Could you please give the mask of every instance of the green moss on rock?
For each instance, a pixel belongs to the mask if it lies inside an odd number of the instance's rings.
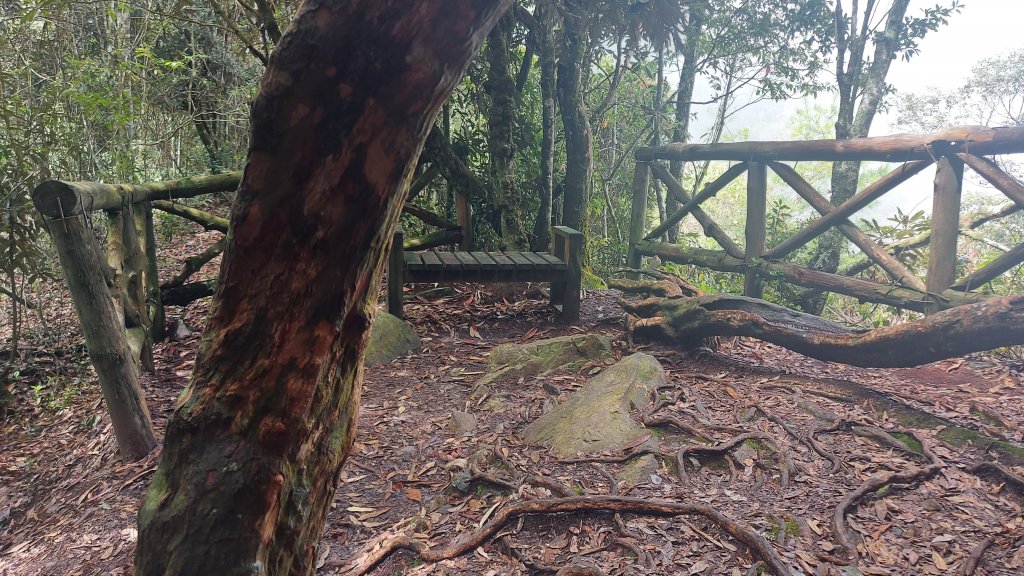
[[[365,354],[364,366],[373,366],[387,363],[402,355],[419,348],[422,344],[420,339],[413,328],[406,322],[384,311],[379,311],[371,328],[370,335]]]

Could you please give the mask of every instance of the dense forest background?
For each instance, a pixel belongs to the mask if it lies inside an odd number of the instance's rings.
[[[494,29],[446,108],[423,153],[413,203],[452,219],[459,194],[472,204],[477,247],[546,249],[550,223],[579,227],[586,235],[589,284],[625,263],[634,148],[664,142],[713,142],[746,137],[744,126],[732,124],[740,112],[761,101],[816,97],[788,120],[788,139],[865,137],[880,109],[898,110],[901,128],[928,132],[959,124],[1020,125],[1024,119],[1024,50],[980,60],[971,78],[959,89],[897,95],[886,80],[892,61],[914,59],[921,41],[966,9],[954,0],[921,9],[907,0],[852,2],[817,0],[540,0],[523,2]],[[41,280],[60,278],[46,235],[31,204],[30,190],[44,179],[143,182],[242,169],[248,142],[249,108],[265,66],[298,2],[261,0],[177,2],[138,0],[130,2],[6,1],[0,9],[0,192],[0,267],[6,329],[11,337],[9,360],[16,358],[22,319],[48,305],[36,290]],[[1024,238],[1024,220],[1009,217],[972,233],[961,246],[963,269],[979,266]],[[881,166],[801,163],[796,169],[838,203],[881,172]],[[871,236],[889,246],[929,230],[929,214],[919,209],[902,209],[866,223]],[[816,214],[772,181],[769,200],[769,244],[796,229]],[[789,258],[831,270],[857,265],[857,255],[838,237],[826,235]],[[886,324],[900,319],[898,312],[834,297],[823,310],[829,315],[854,324]],[[736,183],[704,205],[736,237],[742,237],[744,189]],[[694,191],[726,169],[726,163],[672,165],[672,173]],[[684,270],[706,292],[735,291],[743,280],[724,274]],[[768,289],[768,299],[819,311],[826,304],[782,286]],[[685,225],[667,232],[665,240],[699,247],[707,242],[696,225]],[[647,217],[655,224],[675,207],[655,184]],[[977,215],[1008,209],[983,195],[967,198],[967,212]],[[1021,291],[1018,269],[991,283],[994,292]],[[159,225],[164,241],[181,232],[180,224],[167,217]],[[205,208],[225,215],[230,198],[202,200]],[[429,232],[418,219],[405,220],[406,237]],[[923,254],[909,249],[898,254],[910,266],[920,266]]]

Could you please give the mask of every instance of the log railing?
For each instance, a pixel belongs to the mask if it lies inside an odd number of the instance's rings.
[[[956,275],[956,250],[961,231],[960,206],[964,168],[972,169],[1013,202],[995,214],[965,225],[969,229],[1024,207],[1024,186],[985,155],[1024,153],[1024,127],[962,127],[931,135],[900,135],[844,140],[824,140],[800,142],[746,142],[715,144],[675,144],[637,149],[634,178],[628,266],[638,269],[642,256],[657,256],[664,260],[744,275],[744,295],[761,297],[764,280],[770,276],[795,285],[853,296],[864,301],[886,304],[922,312],[930,312],[985,299],[986,295],[973,291],[1024,261],[1024,244],[1010,248],[1001,256],[959,279]],[[921,278],[849,220],[852,215],[933,164],[936,171],[932,210],[932,231],[894,249],[929,247],[927,275]],[[784,161],[871,161],[902,162],[893,170],[837,207]],[[773,246],[766,246],[766,205],[767,173],[770,169],[821,216]],[[834,227],[861,250],[863,260],[846,269],[849,275],[835,274],[787,263],[781,260]],[[747,176],[747,205],[743,247],[733,240],[700,206],[746,172]],[[692,197],[660,161],[724,161],[737,162]],[[722,250],[691,249],[659,241],[670,227],[691,215]],[[647,233],[648,180],[658,178],[681,207]],[[889,278],[888,285],[852,276],[876,264]]]
[[[152,346],[164,336],[164,305],[184,305],[214,293],[215,281],[186,283],[190,277],[223,251],[223,239],[200,254],[185,259],[183,271],[162,283],[158,278],[153,213],[155,209],[198,223],[206,229],[227,233],[229,220],[175,201],[215,193],[235,191],[240,181],[241,172],[140,184],[109,184],[90,182],[45,181],[33,189],[33,202],[47,224],[82,325],[84,337],[106,401],[119,447],[125,457],[133,459],[146,455],[156,442],[139,382],[140,369],[152,370]],[[406,250],[429,248],[452,244],[469,249],[471,220],[468,202],[457,199],[458,222],[452,222],[410,202],[402,210],[439,230],[403,243]],[[107,233],[102,246],[92,229],[91,213],[104,212]],[[422,190],[438,173],[430,169],[410,186],[410,197]]]

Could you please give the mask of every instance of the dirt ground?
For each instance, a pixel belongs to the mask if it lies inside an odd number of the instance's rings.
[[[963,574],[971,554],[980,554],[975,575],[1024,575],[1024,517],[1018,488],[998,474],[972,470],[976,463],[1002,461],[1022,473],[1011,449],[1023,441],[1024,397],[1018,365],[985,358],[956,359],[913,369],[867,370],[820,362],[753,340],[725,340],[715,349],[686,354],[662,345],[625,344],[615,293],[589,293],[580,327],[560,327],[536,289],[457,285],[450,293],[419,299],[405,307],[425,346],[412,355],[366,371],[356,448],[346,465],[324,533],[316,574],[338,574],[370,544],[400,531],[440,548],[518,503],[566,495],[611,495],[707,505],[740,521],[766,540],[794,574],[905,575]],[[136,512],[160,453],[133,464],[120,461],[101,398],[72,325],[56,341],[27,344],[34,368],[20,377],[44,385],[36,391],[22,386],[15,411],[0,424],[0,576],[132,575]],[[681,475],[673,458],[665,458],[635,486],[612,486],[609,477],[626,465],[622,453],[563,461],[522,441],[522,430],[551,404],[578,389],[598,367],[495,385],[491,396],[471,401],[470,386],[484,372],[489,350],[497,344],[546,338],[577,331],[600,332],[612,339],[617,357],[640,349],[660,359],[672,385],[662,391],[657,415],[672,416],[716,443],[753,431],[771,437],[780,454],[758,448],[730,451],[722,457],[686,457]],[[606,574],[762,574],[761,558],[704,516],[659,517],[641,514],[590,512],[533,515],[508,523],[481,546],[455,558],[433,563],[405,550],[386,557],[371,574],[582,574],[592,567]],[[156,348],[157,371],[143,381],[159,436],[194,363],[198,334]],[[843,515],[858,546],[856,563],[844,552],[833,521],[837,506],[870,477],[890,473],[911,475],[936,466],[918,480],[866,491]],[[657,434],[666,455],[695,438],[669,426]],[[472,413],[478,423],[473,433],[455,435],[449,425],[454,410]],[[204,303],[171,313],[198,330],[206,313]],[[930,461],[902,441],[909,432],[924,441],[936,459]],[[57,377],[80,382],[69,392],[45,387]],[[983,435],[949,434],[950,430],[979,430]],[[787,460],[793,463],[788,479],[780,472]],[[828,454],[841,464],[834,471]]]

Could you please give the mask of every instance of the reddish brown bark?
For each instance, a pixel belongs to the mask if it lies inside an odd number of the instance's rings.
[[[312,574],[314,555],[339,472],[352,443],[360,393],[365,336],[372,319],[382,260],[391,240],[417,156],[437,112],[490,27],[508,7],[511,0],[457,0],[411,3],[401,0],[307,0],[273,54],[252,114],[253,134],[247,165],[233,210],[231,232],[208,325],[193,376],[168,427],[163,456],[139,515],[138,576],[202,574]]]

